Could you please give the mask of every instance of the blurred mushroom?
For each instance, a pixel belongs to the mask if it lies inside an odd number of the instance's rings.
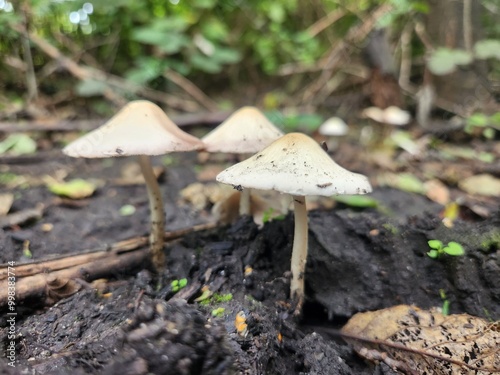
[[[131,102],[119,111],[116,115],[103,125],[71,143],[63,149],[63,153],[69,156],[79,158],[99,158],[138,155],[139,163],[146,183],[151,213],[151,223],[152,227],[150,241],[152,262],[156,271],[160,272],[165,262],[163,252],[165,216],[163,204],[159,186],[151,166],[150,155],[159,155],[172,152],[198,150],[204,146],[201,141],[178,128],[156,104],[148,101],[139,100]]]
[[[252,154],[261,150],[275,140],[283,136],[283,132],[271,123],[256,107],[246,106],[233,113],[229,118],[201,139],[205,145],[205,151],[212,152],[221,152],[237,154]],[[240,202],[240,215],[246,215],[250,214],[250,190],[247,189],[242,191]]]
[[[263,150],[246,160],[234,165],[223,171],[216,177],[217,181],[231,185],[264,190],[274,190],[292,195],[294,203],[295,227],[291,266],[292,273],[291,288],[291,297],[296,303],[295,313],[300,314],[304,298],[304,278],[308,247],[308,227],[305,195],[319,195],[328,196],[342,194],[363,194],[371,192],[372,188],[366,177],[349,171],[336,164],[324,150],[312,138],[300,133],[290,133],[275,141]]]
[[[411,120],[411,116],[409,112],[401,109],[395,106],[391,106],[383,109],[376,107],[369,107],[363,110],[361,114],[363,118],[368,118],[374,121],[379,123],[383,126],[379,141],[383,141],[389,136],[392,131],[393,126],[403,126],[408,124]]]
[[[326,136],[341,136],[346,135],[348,131],[348,127],[344,120],[338,117],[331,117],[324,122],[318,129],[319,134]]]

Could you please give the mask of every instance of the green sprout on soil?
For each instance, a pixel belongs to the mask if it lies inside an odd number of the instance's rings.
[[[391,234],[396,235],[399,233],[399,229],[394,225],[390,223],[385,223],[381,226],[385,229],[391,233]]]
[[[275,212],[275,210],[271,207],[264,211],[262,221],[263,219],[263,224],[266,224],[267,222],[274,221],[280,221],[284,220],[285,216],[284,214],[278,215],[273,216],[273,215]]]
[[[214,317],[218,317],[218,318],[222,317],[225,311],[225,308],[221,307],[212,310],[211,315]]]
[[[446,293],[444,289],[440,289],[439,291],[441,299],[443,300],[442,311],[442,315],[446,316],[449,315],[450,302],[447,298]]]
[[[440,257],[445,254],[452,256],[461,256],[465,254],[465,252],[461,244],[453,241],[449,242],[446,247],[441,241],[437,240],[428,240],[428,244],[431,249],[427,254],[430,258],[436,259]]]
[[[198,299],[201,305],[206,306],[206,305],[219,304],[225,302],[231,301],[233,299],[233,295],[230,293],[226,294],[222,294],[214,293],[214,294],[202,300],[199,300],[200,296]]]
[[[177,280],[173,280],[171,283],[171,288],[174,293],[175,293],[184,288],[187,284],[187,279],[185,278],[184,278]]]

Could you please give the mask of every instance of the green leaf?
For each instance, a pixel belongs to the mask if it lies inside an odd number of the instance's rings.
[[[68,182],[62,183],[57,183],[49,184],[48,187],[49,191],[59,196],[64,196],[73,199],[80,199],[85,198],[90,196],[95,192],[96,186],[89,182],[82,179],[75,179]]]
[[[437,258],[439,254],[437,250],[431,250],[426,254],[431,258],[435,259]]]
[[[444,75],[452,73],[455,70],[457,65],[464,65],[469,64],[472,60],[472,56],[467,52],[463,50],[455,50],[444,48],[439,48],[433,52],[429,60],[428,59],[427,65],[431,72],[437,75]]]
[[[478,59],[484,59],[493,58],[500,59],[500,40],[493,40],[481,40],[477,42],[474,47],[474,51],[475,55]]]
[[[362,195],[340,195],[333,198],[338,202],[344,204],[351,207],[366,208],[374,208],[378,207],[379,203],[377,200],[371,197]]]
[[[447,246],[443,249],[446,254],[453,256],[460,256],[465,254],[465,252],[461,244],[460,244],[456,242],[452,241],[448,243],[448,246]]]
[[[216,47],[213,54],[212,53],[211,58],[218,62],[222,64],[233,64],[239,62],[241,58],[241,54],[236,50],[229,48],[220,47]]]
[[[10,135],[1,142],[0,143],[0,154],[4,154],[8,151],[11,155],[19,155],[32,154],[36,152],[37,146],[36,142],[27,135],[20,133],[15,133]]]
[[[80,81],[76,86],[76,92],[78,96],[85,97],[98,96],[104,93],[108,86],[107,84],[103,82],[90,79],[86,79],[88,80]]]
[[[209,57],[203,55],[199,53],[195,53],[197,54],[192,55],[190,59],[192,66],[202,71],[209,73],[219,73],[222,69],[222,65],[217,62]]]
[[[181,278],[183,279],[180,279],[178,284],[180,288],[184,288],[187,284],[188,282],[186,278]]]
[[[428,244],[431,249],[435,249],[437,250],[442,249],[443,245],[443,243],[439,240],[430,240],[429,239]]]
[[[489,124],[490,120],[489,117],[482,113],[476,113],[472,115],[467,119],[467,124],[472,126],[481,127],[485,127]]]
[[[121,216],[130,216],[134,214],[136,210],[135,206],[128,204],[124,205],[119,209],[119,212]]]

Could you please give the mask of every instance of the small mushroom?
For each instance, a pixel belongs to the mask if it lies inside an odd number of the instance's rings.
[[[363,110],[361,114],[362,117],[370,119],[382,125],[381,131],[375,141],[383,141],[390,136],[391,133],[394,126],[403,126],[408,124],[411,120],[411,116],[409,112],[401,109],[395,106],[391,106],[384,109],[376,107],[369,107]]]
[[[246,160],[232,166],[221,172],[215,179],[220,182],[250,188],[266,190],[274,190],[292,195],[294,204],[295,227],[291,266],[292,275],[291,286],[291,297],[297,303],[295,313],[300,314],[304,298],[304,278],[308,247],[308,227],[305,195],[320,195],[327,196],[343,194],[364,194],[372,191],[371,185],[366,177],[360,174],[353,173],[336,164],[324,150],[312,138],[300,133],[290,133],[275,141],[263,150]]]
[[[130,102],[105,124],[71,143],[63,149],[63,153],[71,157],[84,158],[99,158],[138,155],[139,164],[146,183],[151,213],[151,222],[152,228],[150,238],[152,264],[159,273],[165,263],[163,251],[165,216],[161,193],[151,165],[150,156],[180,151],[187,151],[198,150],[204,146],[201,141],[178,128],[156,104],[148,101],[139,100]]]
[[[362,116],[368,118],[369,118],[377,122],[390,125],[400,126],[407,125],[411,120],[411,116],[409,112],[401,109],[395,106],[391,106],[384,109],[383,110],[377,107],[369,107],[362,111]]]
[[[281,137],[283,133],[267,119],[263,113],[259,111],[256,107],[246,106],[233,113],[230,117],[201,139],[205,145],[205,151],[212,152],[220,152],[238,154],[253,154],[261,150],[272,142]],[[246,189],[241,192],[240,205],[240,215],[246,215],[250,214],[250,190]]]

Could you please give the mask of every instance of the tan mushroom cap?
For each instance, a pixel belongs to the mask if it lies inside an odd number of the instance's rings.
[[[151,102],[143,100],[130,102],[105,124],[71,143],[63,149],[63,153],[72,157],[95,158],[136,155],[159,155],[172,152],[197,150],[203,147],[203,143],[198,139],[183,131],[174,123],[168,117],[161,108]]]
[[[254,107],[246,106],[235,112],[219,126],[202,138],[205,145],[205,150],[209,152],[244,153],[254,153],[261,150],[275,140],[283,136],[283,133],[266,118],[264,114]]]
[[[300,133],[289,133],[276,141],[255,155],[222,171],[215,179],[220,182],[246,188],[269,190],[274,190],[289,194],[302,196],[313,195],[319,195],[328,196],[342,194],[363,194],[371,192],[372,188],[366,176],[348,171],[334,162],[318,143],[308,136]]]
[[[395,106],[390,106],[385,109],[381,109],[377,107],[368,107],[362,111],[362,116],[373,120],[380,123],[384,123],[389,125],[402,126],[408,124],[411,120],[411,114],[407,111],[401,109]]]

